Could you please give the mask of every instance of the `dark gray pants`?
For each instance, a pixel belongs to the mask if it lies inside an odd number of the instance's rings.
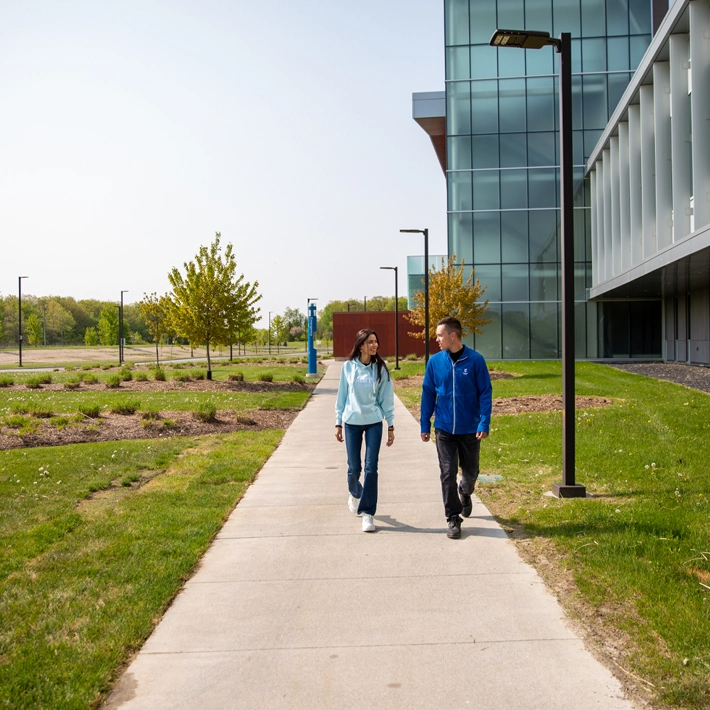
[[[472,495],[479,472],[479,461],[480,441],[475,434],[454,435],[436,428],[436,444],[440,468],[440,476],[446,520],[460,516],[462,509],[459,493]],[[457,475],[460,462],[461,469],[461,482],[457,485]]]

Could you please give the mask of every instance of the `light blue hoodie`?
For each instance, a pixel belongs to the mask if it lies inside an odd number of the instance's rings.
[[[364,365],[358,358],[343,363],[335,409],[337,427],[344,423],[356,425],[374,424],[386,419],[389,426],[393,426],[394,416],[394,390],[391,376],[383,366],[380,381],[377,380],[377,364],[373,361],[368,365]]]

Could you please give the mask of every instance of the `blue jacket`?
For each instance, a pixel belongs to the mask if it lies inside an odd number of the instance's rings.
[[[469,434],[489,431],[492,403],[492,386],[486,362],[482,355],[464,345],[464,351],[454,364],[448,351],[442,351],[432,356],[428,362],[423,382],[420,423],[421,433],[431,433],[431,416],[435,415],[435,427],[452,434]]]
[[[337,426],[343,423],[354,425],[374,424],[386,419],[390,427],[394,424],[394,391],[392,379],[388,371],[383,366],[380,381],[377,380],[377,365],[373,362],[366,366],[356,357],[343,363],[335,409]]]

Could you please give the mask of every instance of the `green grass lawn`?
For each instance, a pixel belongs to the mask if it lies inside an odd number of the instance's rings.
[[[124,663],[143,643],[253,478],[277,444],[284,432],[241,432],[203,439],[181,438],[110,442],[0,452],[0,619],[0,707],[36,709],[88,708],[99,701]]]
[[[482,445],[481,472],[502,475],[501,483],[481,483],[477,491],[498,521],[521,536],[547,540],[554,546],[556,563],[573,575],[581,600],[596,613],[598,622],[618,631],[628,640],[626,657],[619,661],[628,672],[643,678],[658,707],[710,708],[710,470],[707,463],[710,452],[710,396],[699,391],[591,363],[576,364],[576,394],[602,396],[613,399],[614,405],[577,411],[576,444],[576,478],[594,498],[561,501],[544,495],[561,476],[561,412],[493,417],[491,435]],[[561,393],[560,362],[491,362],[488,366],[521,376],[493,382],[494,397]],[[409,407],[417,404],[420,392],[419,387],[396,390]],[[423,364],[404,363],[403,374],[422,374]]]

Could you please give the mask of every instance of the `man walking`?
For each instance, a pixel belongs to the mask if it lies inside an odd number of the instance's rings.
[[[436,442],[445,514],[448,522],[447,537],[454,539],[461,538],[461,515],[469,517],[472,510],[471,498],[479,472],[480,441],[488,437],[492,404],[492,386],[486,362],[482,355],[461,343],[462,327],[457,319],[448,317],[437,323],[436,339],[441,351],[431,357],[427,365],[422,387],[420,426],[422,441],[429,442],[432,414],[435,418]],[[457,485],[459,462],[461,466],[461,482]]]

